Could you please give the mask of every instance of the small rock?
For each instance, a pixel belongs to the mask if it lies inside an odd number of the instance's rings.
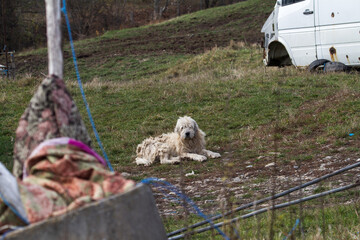
[[[275,163],[273,162],[268,164],[264,167],[268,167],[275,166]]]
[[[280,152],[269,152],[270,155],[280,155]]]
[[[278,176],[277,179],[282,180],[284,180],[284,182],[287,178],[284,176]]]
[[[321,165],[319,169],[321,171],[322,171],[326,170],[325,165],[326,164],[321,164]]]
[[[241,178],[239,177],[235,177],[233,180],[233,182],[237,182],[235,183],[240,182],[241,182]]]
[[[131,175],[131,174],[126,172],[122,172],[121,175],[125,178],[132,176]]]
[[[189,173],[186,173],[185,175],[186,177],[190,176],[195,175],[194,171],[193,171]]]

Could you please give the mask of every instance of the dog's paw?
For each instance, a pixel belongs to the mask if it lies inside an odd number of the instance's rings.
[[[151,166],[149,165],[151,165],[151,161],[149,161],[146,159],[140,158],[136,158],[136,160],[135,160],[137,165]]]
[[[201,162],[208,160],[207,159],[207,157],[202,155],[199,155],[195,157],[194,160]]]
[[[209,157],[212,158],[219,158],[222,156],[218,153],[213,152],[209,154]]]

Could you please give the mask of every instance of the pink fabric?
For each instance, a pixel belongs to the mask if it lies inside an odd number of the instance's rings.
[[[30,158],[38,154],[39,151],[43,148],[47,146],[64,145],[68,144],[76,147],[89,154],[93,156],[104,166],[106,166],[106,163],[104,159],[100,156],[93,150],[85,144],[77,140],[66,137],[62,137],[60,138],[56,138],[47,140],[38,145],[31,153],[29,158]],[[27,177],[28,173],[26,171],[25,166],[24,164],[23,175],[23,179]]]
[[[105,160],[100,156],[93,150],[85,144],[81,142],[74,139],[69,139],[68,144],[75,146],[81,149],[85,152],[88,153],[96,158],[102,165],[106,166]]]

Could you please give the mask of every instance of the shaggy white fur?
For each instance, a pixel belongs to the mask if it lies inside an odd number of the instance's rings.
[[[178,119],[174,132],[163,134],[159,136],[146,139],[140,144],[137,147],[137,151],[136,164],[148,166],[159,159],[161,164],[172,164],[179,163],[182,158],[186,158],[201,162],[206,160],[208,158],[218,158],[222,156],[220,154],[205,149],[205,134],[198,126],[195,120],[187,116],[185,116]]]

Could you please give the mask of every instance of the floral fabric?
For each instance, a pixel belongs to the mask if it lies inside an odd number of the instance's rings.
[[[14,148],[14,162],[13,173],[15,177],[21,177],[23,172],[23,166],[24,162],[29,156],[33,149],[45,140],[60,137],[69,137],[80,141],[89,146],[91,146],[91,140],[75,104],[63,80],[53,75],[43,80],[43,81],[30,101],[29,105],[20,119],[18,127],[16,131],[16,136]]]
[[[17,180],[22,203],[27,216],[22,216],[23,220],[10,208],[8,203],[0,198],[0,235],[14,226],[25,226],[26,219],[31,224],[66,212],[88,203],[119,193],[124,193],[135,186],[134,181],[125,179],[119,173],[107,171],[104,160],[90,148],[91,140],[74,102],[65,86],[63,80],[55,76],[44,79],[21,118],[17,129],[14,150],[14,164],[13,173]]]
[[[120,173],[108,171],[104,165],[93,155],[72,144],[58,144],[56,145],[45,145],[29,158],[25,162],[25,170],[28,176],[22,180],[18,180],[18,184],[21,197],[27,216],[28,222],[33,223],[46,219],[50,217],[59,215],[83,205],[116,194],[125,192],[133,188],[136,184],[131,180],[127,180],[122,177]],[[0,228],[5,225],[11,225],[20,226],[25,224],[0,200]]]

